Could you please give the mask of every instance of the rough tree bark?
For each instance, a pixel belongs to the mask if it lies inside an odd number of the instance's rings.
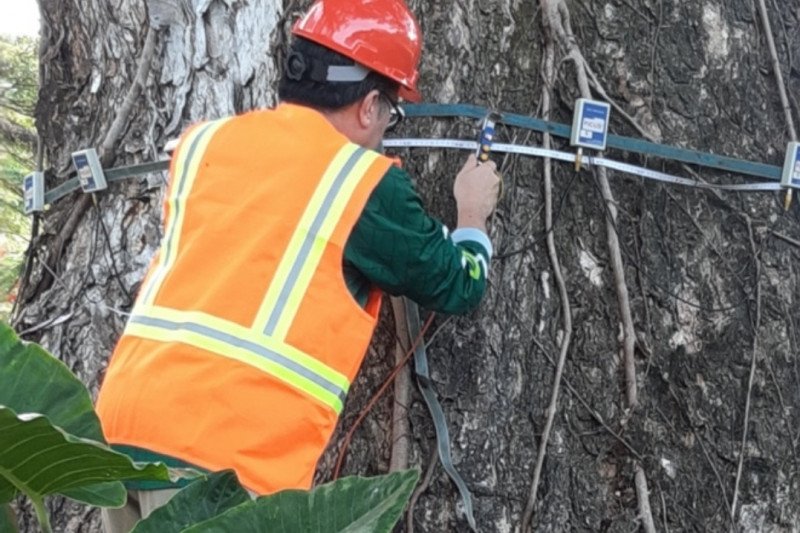
[[[487,299],[475,314],[447,322],[440,316],[432,328],[443,326],[429,348],[434,379],[448,415],[455,462],[475,493],[475,514],[482,531],[520,531],[554,386],[561,387],[530,520],[534,531],[630,531],[642,526],[639,476],[647,476],[651,516],[658,531],[797,531],[800,515],[798,315],[800,224],[797,205],[784,214],[778,194],[718,193],[663,185],[608,173],[618,218],[612,224],[599,182],[591,172],[556,163],[552,166],[552,234],[546,235],[542,160],[498,157],[508,183],[491,230],[496,249]],[[544,95],[552,121],[570,122],[573,102],[580,94],[575,56],[550,30],[541,14],[558,7],[586,64],[592,94],[615,103],[612,132],[780,165],[789,132],[758,7],[752,0],[612,0],[606,1],[410,0],[426,35],[421,86],[429,102],[471,102],[504,111],[540,116]],[[135,78],[148,30],[155,31],[155,51],[144,86],[110,156],[118,165],[160,157],[160,147],[189,123],[275,103],[272,90],[290,22],[309,2],[286,0],[42,0],[42,87],[36,116],[51,187],[70,177],[69,152],[102,143]],[[99,196],[99,210],[83,208],[78,193],[64,199],[43,215],[15,328],[62,358],[94,392],[124,320],[124,312],[159,241],[163,175],[116,184]],[[408,464],[427,470],[435,442],[433,429],[418,392],[411,390],[407,409],[393,409],[391,396],[380,401],[354,436],[344,473],[375,474],[388,470],[395,439],[407,443]],[[416,150],[401,153],[430,209],[452,224],[451,177],[464,154]],[[794,2],[766,1],[792,117],[797,121],[800,84],[800,12]],[[394,364],[395,328],[389,303],[364,368],[351,393],[338,435],[344,433]],[[417,497],[409,522],[416,531],[462,531],[466,528],[454,488],[437,466],[428,488]],[[630,409],[623,350],[625,344],[608,231],[616,232],[636,339],[636,406]],[[55,500],[51,505],[58,531],[98,531],[97,512]],[[472,137],[476,125],[468,120],[410,120],[401,134]],[[611,150],[610,157],[711,181],[741,178]],[[567,332],[554,267],[559,262],[570,304],[571,326]],[[500,139],[542,145],[541,135],[500,127]],[[329,480],[340,443],[337,437],[319,467],[318,481]],[[407,413],[411,437],[392,436],[392,413]],[[560,384],[553,382],[560,346],[572,334]],[[552,84],[543,78],[546,45],[555,53]],[[34,531],[29,514],[21,513],[23,531]],[[548,251],[547,236],[554,242],[557,263]],[[109,230],[108,245],[98,215]]]

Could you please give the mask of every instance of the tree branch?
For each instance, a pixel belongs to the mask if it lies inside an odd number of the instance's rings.
[[[752,391],[757,364],[758,352],[758,334],[761,323],[761,287],[760,283],[761,265],[757,255],[757,251],[754,240],[752,225],[748,219],[748,230],[751,247],[755,261],[756,271],[756,285],[755,289],[756,309],[756,314],[753,326],[753,338],[752,353],[746,400],[740,452],[738,462],[735,483],[730,512],[732,527],[735,523],[737,510],[738,497],[744,458],[746,454],[746,444],[749,427],[749,420]]]
[[[606,169],[602,168],[597,171],[604,202],[609,214],[606,218],[607,239],[614,277],[619,311],[623,332],[623,358],[626,380],[626,403],[629,411],[635,408],[638,402],[634,351],[636,340],[621,252],[616,226],[617,212],[616,203],[607,178]],[[585,98],[592,98],[587,74],[588,68],[571,29],[569,10],[564,0],[557,0],[555,7],[548,3],[547,17],[559,40],[566,50],[569,58],[574,62],[580,93]],[[635,463],[635,483],[639,504],[640,514],[646,533],[655,533],[645,473],[638,462]]]
[[[128,124],[128,118],[140,93],[144,89],[154,54],[157,40],[157,30],[151,26],[148,29],[139,62],[136,75],[123,103],[116,115],[112,124],[109,128],[99,150],[99,155],[104,165],[112,164],[114,157],[113,147],[119,139],[124,129]]]
[[[564,335],[561,341],[559,358],[557,363],[550,403],[547,410],[547,418],[541,440],[528,499],[523,515],[521,532],[526,533],[529,529],[535,506],[540,478],[546,453],[548,441],[558,407],[558,400],[562,376],[572,337],[572,317],[569,298],[563,276],[552,230],[553,220],[552,179],[552,165],[549,158],[545,158],[544,164],[545,224],[549,257],[559,291],[564,321]],[[549,18],[547,14],[552,12],[554,4],[548,0],[542,0],[545,30],[548,34],[545,46],[544,67],[545,85],[542,99],[544,120],[549,120],[551,111],[551,92],[555,75],[555,55],[552,29],[548,30]],[[546,132],[543,139],[545,150],[551,147],[551,136]]]
[[[766,7],[764,0],[759,0],[758,4],[764,30],[772,61],[773,70],[777,81],[779,93],[787,125],[792,141],[797,141],[797,135],[788,98],[775,44],[768,13]]]
[[[408,416],[408,407],[410,399],[411,382],[409,369],[407,365],[403,365],[395,380],[394,387],[394,400],[392,406],[392,416],[391,451],[389,471],[392,472],[408,468],[409,454],[409,442],[411,434]],[[401,297],[391,297],[391,302],[395,324],[396,333],[395,352],[395,365],[400,365],[403,361],[412,341],[409,332],[404,310],[404,305]]]

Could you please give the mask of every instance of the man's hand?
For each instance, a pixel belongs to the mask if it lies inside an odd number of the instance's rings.
[[[466,162],[456,177],[454,184],[453,191],[457,203],[458,217],[457,227],[470,227],[479,229],[486,232],[486,220],[495,209],[501,187],[500,178],[496,172],[496,164],[491,161],[484,163],[478,164],[476,156],[472,153],[468,158]]]

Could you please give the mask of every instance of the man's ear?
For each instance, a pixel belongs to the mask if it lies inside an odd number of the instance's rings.
[[[379,90],[372,90],[360,100],[357,107],[357,111],[359,123],[362,128],[368,129],[372,127],[376,121],[380,119],[380,95]]]

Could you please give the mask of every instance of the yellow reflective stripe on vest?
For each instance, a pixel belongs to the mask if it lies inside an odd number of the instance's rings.
[[[178,342],[199,348],[255,367],[281,380],[331,408],[338,415],[341,411],[349,386],[347,378],[309,355],[274,339],[268,338],[240,325],[201,312],[183,311],[154,306],[137,306],[126,327],[125,334],[163,342]]]
[[[253,329],[276,339],[284,340],[327,244],[357,186],[370,167],[379,156],[376,152],[348,143],[333,158],[308,204],[284,254],[254,323]]]
[[[165,225],[168,231],[161,243],[159,262],[154,273],[150,276],[147,286],[142,289],[142,303],[147,304],[153,303],[163,281],[175,262],[179,245],[179,241],[186,209],[186,199],[194,183],[200,162],[212,137],[221,126],[231,118],[227,117],[196,127],[183,142],[182,147],[177,156],[174,174],[171,178],[178,180],[170,190],[170,196],[168,200],[169,210],[169,217]]]

